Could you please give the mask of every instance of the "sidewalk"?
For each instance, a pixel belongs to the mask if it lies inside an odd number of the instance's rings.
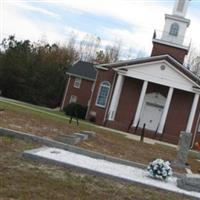
[[[94,125],[94,127],[104,130],[105,130],[116,133],[124,135],[127,138],[133,140],[140,141],[140,136],[133,134],[117,130],[110,128],[105,127],[96,125]],[[157,140],[145,137],[144,138],[144,142],[150,144],[160,144],[168,146],[175,148],[177,148],[177,145],[172,144],[165,142],[164,142]]]
[[[190,199],[200,199],[200,193],[192,191],[188,191],[183,189],[178,188],[177,183],[177,177],[173,176],[168,179],[167,181],[163,181],[150,177],[146,169],[143,169],[129,165],[116,162],[109,161],[105,158],[101,159],[84,155],[80,153],[76,153],[72,151],[56,148],[42,147],[44,148],[40,148],[27,151],[24,152],[23,155],[25,158],[33,159],[40,162],[63,166],[70,169],[81,172],[109,178],[113,180],[121,181],[126,182],[133,184],[141,185],[144,187],[155,188],[162,191],[167,192],[171,192],[182,195],[186,196]]]

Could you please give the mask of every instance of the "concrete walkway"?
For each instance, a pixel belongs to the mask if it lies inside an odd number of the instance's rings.
[[[127,138],[133,140],[140,141],[140,136],[138,135],[133,134],[117,130],[101,126],[96,125],[92,125],[95,127],[100,129],[105,130],[116,133],[124,135]],[[160,144],[168,146],[175,148],[177,148],[177,145],[172,144],[165,142],[164,142],[157,140],[145,137],[144,140],[145,143],[152,144]]]
[[[177,187],[177,177],[171,177],[166,181],[157,180],[150,177],[147,171],[136,167],[106,160],[106,159],[93,158],[89,156],[62,149],[45,147],[46,148],[32,149],[34,150],[25,151],[23,154],[24,157],[47,163],[51,163],[51,164],[63,166],[67,168],[71,168],[73,170],[77,170],[91,174],[93,174],[96,176],[101,176],[110,178],[116,180],[127,182],[133,184],[143,185],[145,187],[155,188],[159,190],[180,194],[188,197],[191,199],[200,199],[200,193],[191,191],[184,190]]]

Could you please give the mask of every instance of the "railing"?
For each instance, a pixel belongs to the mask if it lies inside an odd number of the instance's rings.
[[[144,122],[143,127],[141,132],[140,141],[141,142],[143,142],[144,141],[145,131],[146,124]]]
[[[153,39],[160,40],[165,42],[172,43],[179,46],[186,47],[184,48],[189,48],[191,43],[191,39],[188,38],[181,35],[177,36],[170,35],[169,32],[160,31],[156,30],[154,30]]]

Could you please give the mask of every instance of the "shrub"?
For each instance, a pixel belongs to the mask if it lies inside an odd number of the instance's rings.
[[[93,123],[96,122],[96,112],[94,111],[90,111],[88,118],[89,121]]]
[[[64,109],[65,114],[73,117],[78,117],[80,119],[85,119],[86,114],[87,110],[87,107],[76,103],[71,103],[69,104],[65,107],[64,107],[63,111]]]
[[[149,172],[150,176],[154,177],[155,178],[159,178],[165,180],[169,177],[172,176],[172,170],[170,166],[170,162],[169,161],[165,161],[161,159],[157,159],[155,160],[148,165],[147,170]]]
[[[91,114],[88,119],[90,122],[95,123],[96,121],[96,117],[95,116],[91,116]]]

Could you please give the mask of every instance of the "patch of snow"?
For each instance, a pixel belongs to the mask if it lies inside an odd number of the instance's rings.
[[[104,174],[111,175],[115,177],[119,177],[128,180],[136,182],[143,184],[152,186],[166,190],[187,195],[189,195],[195,197],[200,198],[200,193],[196,192],[188,191],[181,189],[177,187],[177,178],[175,177],[171,177],[166,181],[157,180],[150,177],[148,177],[148,172],[144,170],[134,167],[121,164],[114,163],[105,160],[92,158],[84,155],[75,153],[60,149],[54,148],[43,148],[36,151],[35,150],[32,154],[42,157],[72,165],[90,170],[99,172]]]

